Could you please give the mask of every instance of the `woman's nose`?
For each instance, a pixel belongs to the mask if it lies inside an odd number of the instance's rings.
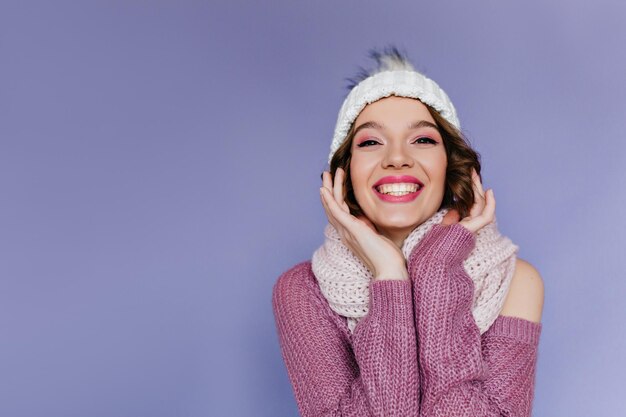
[[[390,145],[388,148],[383,162],[385,166],[394,166],[396,167],[407,166],[409,167],[413,165],[413,160],[411,156],[405,148],[401,145]]]

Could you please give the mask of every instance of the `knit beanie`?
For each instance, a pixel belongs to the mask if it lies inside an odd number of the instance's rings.
[[[460,130],[460,125],[455,108],[448,96],[434,81],[417,71],[404,55],[394,45],[384,49],[382,53],[376,50],[371,50],[369,54],[378,64],[377,68],[368,72],[363,70],[355,79],[350,79],[351,83],[348,87],[350,91],[343,103],[339,112],[329,153],[328,162],[330,163],[335,152],[345,140],[352,124],[366,105],[385,97],[392,95],[403,97],[415,98],[437,110],[443,118]]]

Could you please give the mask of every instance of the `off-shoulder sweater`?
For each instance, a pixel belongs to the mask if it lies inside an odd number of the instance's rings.
[[[368,314],[358,323],[353,333],[349,332],[346,319],[333,311],[320,291],[309,261],[301,262],[282,274],[273,286],[272,303],[280,347],[299,411],[303,417],[342,416],[368,417],[413,416],[531,416],[538,343],[542,325],[522,318],[500,315],[482,336],[471,313],[475,286],[461,264],[476,244],[474,234],[459,223],[449,226],[435,225],[412,252],[407,264],[410,279],[375,280],[370,283],[370,306]]]

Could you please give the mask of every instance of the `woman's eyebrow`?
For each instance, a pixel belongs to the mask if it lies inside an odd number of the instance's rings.
[[[426,120],[419,120],[421,121],[414,122],[408,125],[407,127],[409,130],[426,127],[430,127],[438,130],[438,126]],[[368,128],[372,128],[380,130],[386,130],[386,127],[374,121],[369,121],[362,124],[356,128],[355,133],[356,134],[362,129]]]

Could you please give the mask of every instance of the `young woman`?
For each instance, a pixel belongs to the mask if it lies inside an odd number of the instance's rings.
[[[329,157],[330,171],[322,173],[321,201],[329,221],[325,229],[326,240],[309,261],[301,262],[281,275],[274,286],[272,303],[282,353],[301,416],[531,416],[543,300],[543,281],[534,266],[516,257],[519,248],[497,231],[494,190],[482,190],[479,156],[463,139],[455,109],[445,92],[436,83],[415,70],[405,57],[393,46],[382,52],[371,52],[379,67],[356,77],[340,111]]]

